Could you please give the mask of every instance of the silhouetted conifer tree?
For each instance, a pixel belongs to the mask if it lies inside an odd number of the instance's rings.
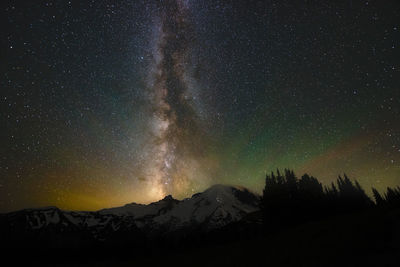
[[[385,205],[385,201],[383,197],[380,194],[375,188],[372,188],[373,195],[377,206],[383,206]]]

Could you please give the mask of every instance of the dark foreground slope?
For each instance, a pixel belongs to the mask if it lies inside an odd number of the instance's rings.
[[[265,232],[253,224],[256,220],[250,219],[244,228],[242,222],[238,222],[239,226],[232,226],[208,233],[213,236],[203,236],[207,242],[192,243],[185,246],[163,246],[159,248],[148,248],[141,250],[131,248],[83,250],[52,250],[36,255],[28,251],[16,251],[8,252],[9,257],[15,264],[19,262],[52,266],[308,266],[400,266],[400,210],[386,210],[374,209],[355,214],[346,214],[317,221],[312,221],[301,225]],[[242,235],[251,228],[256,229],[257,234]],[[221,236],[225,238],[227,234],[232,235],[229,241],[219,242]]]
[[[94,266],[308,266],[400,266],[400,210],[385,211],[377,210],[371,210],[358,214],[350,214],[324,220],[311,222],[287,229],[282,229],[276,232],[260,234],[258,237],[219,245],[213,244],[187,249],[166,250],[147,255],[140,258],[120,260],[116,258],[105,259],[100,261],[95,260],[84,264],[74,263],[75,267],[87,265]],[[71,262],[60,266],[69,266]]]

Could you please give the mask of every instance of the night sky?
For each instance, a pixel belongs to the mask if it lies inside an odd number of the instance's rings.
[[[100,1],[2,1],[0,82],[0,212],[24,208],[54,205],[64,209],[93,210],[134,202],[145,203],[158,200],[169,194],[181,199],[217,183],[243,185],[257,192],[263,189],[265,173],[279,168],[293,168],[298,175],[308,172],[327,184],[343,173],[359,181],[369,194],[371,185],[382,191],[387,186],[400,186],[400,2],[392,0],[382,1],[290,1],[146,0]]]

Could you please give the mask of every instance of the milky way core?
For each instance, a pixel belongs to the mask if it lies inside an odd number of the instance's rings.
[[[160,18],[156,24],[156,35],[153,55],[154,61],[149,73],[148,86],[152,111],[150,123],[151,135],[149,139],[148,149],[151,151],[145,165],[145,172],[146,178],[149,182],[149,197],[159,198],[167,194],[177,194],[188,189],[194,177],[194,171],[197,178],[200,173],[198,160],[202,154],[201,147],[205,145],[203,140],[204,135],[199,128],[199,118],[194,107],[190,81],[190,56],[191,44],[194,38],[194,33],[188,16],[189,10],[182,1],[170,1],[160,8]]]

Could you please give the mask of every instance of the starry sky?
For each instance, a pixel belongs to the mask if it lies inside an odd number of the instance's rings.
[[[345,172],[367,189],[373,186],[380,190],[400,183],[400,1],[265,0],[233,1],[210,0],[22,1],[1,1],[0,120],[0,213],[23,208],[54,205],[64,209],[91,210],[121,205],[131,202],[146,203],[158,200],[169,194],[177,198],[187,197],[216,183],[243,185],[257,192],[262,190],[265,174],[278,168],[292,168],[299,175],[306,172],[315,176],[326,185]]]

